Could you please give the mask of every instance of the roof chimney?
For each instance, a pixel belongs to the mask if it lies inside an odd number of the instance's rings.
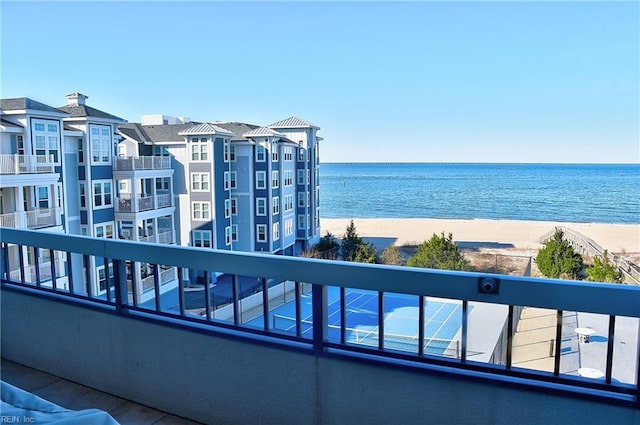
[[[66,97],[68,101],[68,105],[85,105],[85,100],[89,97],[83,94],[76,92],[68,94],[68,95],[64,96]]]

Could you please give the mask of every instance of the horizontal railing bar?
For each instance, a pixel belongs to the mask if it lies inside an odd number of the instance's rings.
[[[389,292],[509,305],[525,305],[534,307],[636,317],[640,317],[640,288],[636,286],[535,278],[467,272],[460,272],[393,266],[375,265],[347,262],[206,249],[100,238],[3,228],[2,235],[3,242],[74,252],[112,259],[128,260],[251,276],[268,276],[273,279],[287,280],[367,290]],[[478,279],[492,275],[500,279],[499,294],[485,294],[478,291]]]

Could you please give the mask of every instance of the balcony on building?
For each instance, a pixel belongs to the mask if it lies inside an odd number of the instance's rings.
[[[117,157],[114,162],[113,169],[115,174],[118,172],[145,171],[171,170],[171,158],[168,156],[130,156],[126,157]]]
[[[31,155],[9,154],[2,154],[0,157],[0,175],[19,175],[42,174],[47,174],[54,173],[54,160],[53,156],[47,155]]]
[[[173,207],[172,206],[173,197],[171,193],[158,193],[155,195],[148,195],[140,193],[136,194],[126,193],[120,193],[117,198],[116,213],[135,213]]]
[[[94,238],[4,228],[0,253],[2,358],[169,413],[203,423],[452,423],[521,424],[526,423],[637,424],[640,419],[640,347],[640,286],[530,278],[526,268],[516,276],[384,266]],[[65,264],[56,264],[51,285],[25,270],[25,256],[8,255],[17,247],[57,253]],[[95,259],[107,265],[103,293],[92,294],[85,266]],[[177,281],[175,290],[162,292],[163,271]],[[129,279],[133,268],[141,269],[146,280]],[[150,296],[146,301],[130,296],[141,288]],[[577,330],[590,328],[588,341]],[[209,283],[212,275],[219,276],[215,285]],[[203,274],[200,283],[192,279]]]
[[[62,226],[61,212],[61,208],[37,208],[32,210],[11,212],[0,214],[0,227],[36,229],[41,229]]]

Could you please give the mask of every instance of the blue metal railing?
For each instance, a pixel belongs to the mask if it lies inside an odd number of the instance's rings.
[[[604,397],[640,406],[640,359],[639,338],[635,339],[635,355],[625,361],[635,362],[634,372],[623,380],[613,379],[617,317],[635,318],[640,318],[640,288],[630,286],[422,269],[223,251],[115,240],[3,228],[1,234],[2,250],[0,271],[3,289],[31,291],[76,299],[88,300],[99,308],[109,308],[118,314],[134,316],[138,313],[182,321],[186,326],[194,322],[241,333],[248,338],[257,334],[270,337],[273,343],[297,341],[316,354],[329,352],[350,356],[366,355],[382,362],[406,361],[417,367],[444,367],[452,373],[474,373],[490,379],[506,379],[529,385],[541,385]],[[563,313],[569,311],[606,315],[608,326],[604,379],[598,380],[583,378],[561,369],[561,342],[568,337],[563,327]],[[513,343],[518,314],[523,306],[556,310],[556,332],[551,371],[526,369],[513,364]],[[458,355],[435,355],[425,350],[425,301],[427,297],[444,299],[461,305],[460,328],[456,340]],[[478,360],[471,340],[479,336],[470,334],[470,314],[481,305],[507,306],[505,323],[487,323],[488,327],[504,327],[505,338],[499,341],[505,354],[501,360]],[[417,311],[415,350],[396,350],[389,342],[385,321],[388,294],[401,294],[414,301]],[[346,319],[350,306],[345,300],[353,290],[370,291],[375,304],[371,312],[374,343],[363,344],[348,340],[349,327]],[[275,329],[272,320],[274,282],[294,281],[292,318],[296,326],[291,334]],[[131,295],[140,283],[130,278],[133,287],[128,287],[127,262],[132,269],[135,264],[151,264],[153,269],[155,297],[150,304],[138,304]],[[52,283],[43,286],[38,275],[28,280],[25,276],[28,256],[23,253],[31,247],[50,250]],[[160,265],[177,267],[176,299],[174,308],[162,305],[163,298],[159,275]],[[215,302],[216,293],[210,291],[208,282],[215,272],[231,276],[229,298],[223,306]],[[89,265],[98,258],[113,270],[112,275],[107,271],[105,293],[99,293],[91,282],[96,280]],[[198,314],[186,304],[198,288],[202,291],[203,314]],[[248,276],[255,279],[255,295],[241,298],[241,280]],[[254,315],[261,324],[252,326],[243,317],[251,312],[243,307],[252,296],[257,300]],[[194,288],[188,278],[193,270],[204,271],[204,286]],[[67,285],[59,284],[60,273],[55,270],[56,257],[65,263]],[[330,287],[338,287],[338,298],[329,312]],[[310,317],[303,318],[303,302],[311,303]],[[225,307],[232,313],[225,319],[216,316]],[[312,284],[310,295],[302,289],[304,284]],[[10,278],[16,269],[20,271],[20,279]],[[332,317],[340,318],[331,324]],[[331,334],[337,327],[338,335]]]

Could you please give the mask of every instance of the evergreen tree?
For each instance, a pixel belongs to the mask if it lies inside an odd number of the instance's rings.
[[[535,260],[540,271],[543,275],[552,278],[562,278],[579,279],[583,266],[583,260],[581,255],[575,252],[569,243],[564,237],[564,233],[561,229],[557,228],[552,238],[545,243],[543,248],[539,250]]]
[[[622,275],[615,264],[611,263],[609,259],[607,250],[605,250],[602,258],[595,257],[592,264],[586,269],[587,276],[587,280],[592,281],[599,282],[622,283]]]
[[[368,263],[378,263],[377,251],[374,245],[366,242],[358,235],[352,219],[346,229],[346,230],[341,242],[340,251],[343,260],[348,261]]]
[[[362,239],[357,233],[353,220],[352,219],[347,227],[344,235],[341,242],[340,253],[343,259],[347,261],[352,261],[352,259],[358,246],[364,243]]]
[[[320,240],[317,244],[312,247],[310,251],[305,256],[312,258],[318,258],[334,260],[337,259],[337,255],[340,247],[340,244],[336,241],[335,237],[331,232],[327,232]]]
[[[416,253],[407,261],[407,265],[411,267],[416,267],[464,271],[471,271],[473,266],[464,258],[457,245],[453,242],[453,238],[451,232],[446,237],[443,231],[439,237],[435,232],[429,241],[424,241],[418,248]]]

